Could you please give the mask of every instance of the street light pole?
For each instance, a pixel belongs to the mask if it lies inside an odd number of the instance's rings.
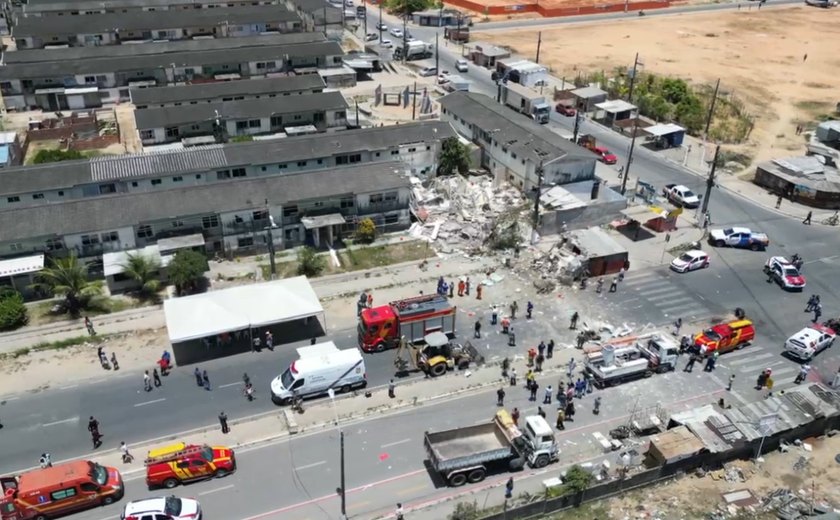
[[[632,76],[630,82],[628,94],[628,102],[632,102],[632,97],[636,79],[637,75],[637,70],[639,63],[639,56],[638,51],[635,56],[634,63],[632,71]]]
[[[340,426],[335,399],[335,392],[333,388],[328,388],[328,395],[331,401],[335,417],[335,424],[339,431],[340,437],[340,487],[336,490],[340,496],[340,501],[341,520],[347,520],[346,509],[346,495],[345,472],[345,460],[344,437],[344,433]]]
[[[538,34],[538,40],[536,50],[536,54],[535,61],[538,65],[540,60],[541,40],[541,31],[539,31]]]
[[[276,265],[276,253],[273,238],[273,229],[277,227],[272,216],[271,217],[268,199],[266,199],[265,204],[266,212],[268,216],[269,225],[263,229],[266,231],[266,240],[268,249],[270,265],[270,272],[272,281],[276,276],[277,272]]]
[[[538,180],[536,188],[535,201],[533,219],[532,244],[536,244],[538,240],[538,231],[540,216],[541,186],[542,186],[544,169],[544,160],[541,158],[537,170]]]
[[[622,176],[621,195],[624,195],[626,191],[626,186],[632,162],[638,128],[639,116],[639,110],[637,107],[636,111],[636,115],[634,119],[633,133],[626,166]]]
[[[709,175],[706,181],[706,189],[702,204],[701,214],[703,215],[704,223],[708,210],[710,196],[715,183],[715,178],[716,166],[718,162],[720,148],[717,144]]]

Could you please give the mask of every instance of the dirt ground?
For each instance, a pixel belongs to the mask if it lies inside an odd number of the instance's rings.
[[[803,149],[804,137],[795,135],[795,126],[813,122],[816,116],[832,112],[840,99],[834,86],[840,58],[834,49],[840,48],[840,26],[837,22],[840,10],[828,10],[802,6],[757,9],[756,3],[744,2],[742,10],[736,11],[649,18],[635,18],[624,21],[576,24],[570,27],[542,27],[541,62],[548,65],[556,76],[570,79],[582,72],[609,71],[616,67],[631,67],[637,51],[646,72],[682,78],[691,82],[712,85],[720,77],[722,95],[740,98],[755,118],[755,126],[748,143],[738,148],[756,161],[793,154]],[[532,57],[535,53],[538,27],[517,31],[476,33],[473,39],[510,47],[518,54]]]

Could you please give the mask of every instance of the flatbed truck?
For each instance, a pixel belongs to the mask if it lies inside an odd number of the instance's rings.
[[[526,417],[524,426],[521,430],[506,410],[500,410],[489,423],[462,427],[438,432],[425,432],[424,444],[430,465],[449,486],[455,487],[484,480],[489,471],[518,471],[527,464],[534,468],[542,468],[559,459],[559,448],[552,429],[545,419],[538,415]]]
[[[667,336],[657,334],[633,343],[625,345],[606,345],[597,350],[590,350],[585,353],[584,367],[587,376],[591,378],[594,385],[600,388],[608,387],[632,380],[651,376],[655,373],[661,373],[675,370],[679,354],[679,345]]]

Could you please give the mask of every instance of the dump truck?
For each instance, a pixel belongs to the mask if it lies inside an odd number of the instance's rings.
[[[421,296],[395,301],[383,306],[362,309],[359,316],[358,335],[359,347],[366,352],[379,352],[399,345],[400,339],[404,337],[407,342],[419,344],[424,342],[427,335],[433,332],[441,332],[452,338],[455,332],[456,307],[450,304],[446,296],[438,294]]]
[[[468,43],[470,39],[470,31],[469,27],[462,27],[452,28],[448,27],[444,29],[444,38],[453,42]]]
[[[585,351],[584,368],[587,376],[591,378],[594,385],[600,388],[608,387],[628,381],[674,370],[679,356],[679,345],[668,336],[658,334],[626,345],[605,345],[598,349]]]
[[[551,110],[551,106],[544,96],[529,88],[516,83],[505,83],[502,85],[501,98],[503,103],[507,106],[521,113],[530,117],[540,124],[544,124],[548,123]]]
[[[519,471],[527,464],[534,468],[542,468],[558,460],[559,448],[552,428],[540,415],[525,417],[524,428],[520,429],[506,410],[496,412],[492,422],[436,432],[424,432],[424,444],[430,465],[449,486],[457,487],[469,483],[482,482],[489,471]]]
[[[402,59],[403,48],[406,48],[406,60],[424,59],[432,56],[432,46],[422,41],[415,40],[411,41],[407,41],[405,46],[399,45],[394,49],[394,59]]]
[[[483,364],[484,358],[479,352],[469,341],[462,345],[453,343],[445,333],[435,332],[425,336],[423,345],[416,345],[401,339],[395,357],[394,364],[398,374],[407,372],[410,366],[433,377],[444,375],[447,371],[455,368],[462,369],[468,368],[471,363]]]

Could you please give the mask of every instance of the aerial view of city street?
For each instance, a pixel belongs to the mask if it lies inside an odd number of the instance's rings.
[[[833,0],[2,0],[0,27],[0,520],[187,520],[840,519],[840,259],[840,26]]]

